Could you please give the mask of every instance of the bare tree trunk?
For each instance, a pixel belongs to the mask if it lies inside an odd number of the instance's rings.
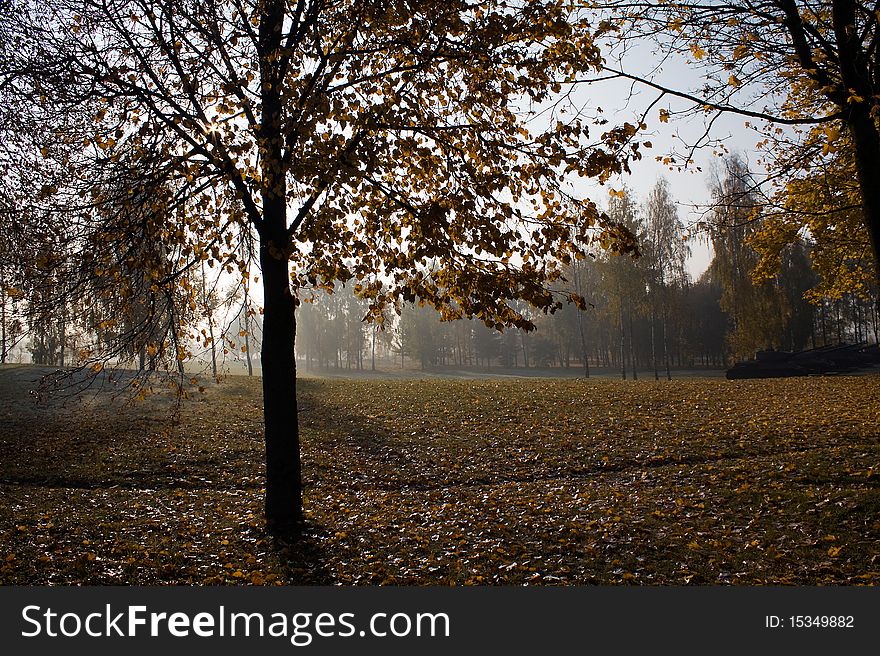
[[[587,343],[584,324],[583,310],[576,308],[578,323],[578,327],[581,345],[582,361],[584,368],[584,377],[589,379],[590,375],[589,359],[588,354]],[[582,297],[582,287],[580,277],[580,272],[579,267],[575,267],[574,272],[575,292]]]
[[[277,534],[289,534],[298,531],[303,520],[301,463],[296,391],[295,337],[296,333],[295,299],[291,291],[289,271],[289,237],[287,223],[287,197],[281,138],[279,134],[282,116],[282,88],[284,80],[280,79],[275,56],[281,48],[285,6],[284,0],[268,0],[258,6],[262,7],[258,31],[258,45],[261,86],[262,113],[259,139],[266,141],[262,153],[262,220],[260,224],[260,258],[264,288],[264,318],[261,357],[264,405],[266,482],[265,512],[268,529]]]
[[[216,354],[216,348],[213,324],[213,312],[210,306],[207,291],[205,272],[204,259],[201,263],[202,293],[202,298],[203,306],[208,322],[209,336],[211,348],[212,369],[213,381],[218,382],[218,374]]]
[[[630,308],[628,313],[629,323],[629,345],[630,361],[633,380],[637,380],[637,370],[635,356],[633,334],[633,330],[632,309]]]
[[[7,331],[6,308],[6,293],[5,276],[4,271],[0,267],[0,364],[5,364],[7,360]]]
[[[267,524],[271,530],[285,534],[295,528],[303,519],[302,506],[301,470],[296,391],[296,365],[294,347],[296,326],[294,298],[291,294],[286,254],[285,215],[284,198],[268,192],[264,196],[264,215],[267,226],[263,231],[268,233],[272,225],[272,234],[261,235],[260,252],[265,296],[263,334],[261,355],[264,407],[266,454],[266,488],[265,509]]]
[[[837,341],[840,345],[843,341],[842,326],[840,315],[840,302],[835,300],[835,317],[836,325]]]
[[[253,376],[253,367],[251,354],[249,340],[249,333],[250,335],[247,307],[245,310],[245,349],[247,369],[249,377]]]
[[[59,366],[63,368],[65,365],[66,333],[66,323],[64,313],[62,310],[59,320]]]
[[[820,318],[821,322],[822,334],[823,347],[828,346],[827,323],[827,304],[825,300],[822,301]]]
[[[252,358],[249,339],[251,330],[250,327],[250,308],[249,301],[248,284],[246,284],[244,288],[244,310],[245,352],[247,368],[249,377],[253,376],[253,369]]]
[[[651,334],[651,352],[652,364],[656,381],[659,381],[659,373],[656,352],[656,339],[655,335],[656,313],[655,309],[653,307],[653,298],[652,300]]]
[[[619,313],[620,335],[620,340],[619,353],[621,369],[622,379],[627,380],[625,352],[625,336],[623,314],[623,310],[622,297],[621,299]]]
[[[581,345],[582,361],[584,369],[584,378],[590,378],[590,372],[589,357],[583,321],[582,311],[578,309],[578,325]]]
[[[178,319],[175,309],[173,297],[170,291],[166,289],[166,296],[168,303],[170,318],[170,329],[174,350],[174,357],[179,375],[183,380],[185,373],[177,328],[178,324]]]
[[[874,344],[880,344],[880,340],[877,336],[877,322],[878,316],[877,307],[877,303],[880,303],[880,300],[871,303],[871,325],[874,330]]]
[[[665,366],[666,368],[667,380],[671,381],[671,375],[668,342],[667,317],[666,311],[664,308],[663,317],[663,322],[662,326]]]

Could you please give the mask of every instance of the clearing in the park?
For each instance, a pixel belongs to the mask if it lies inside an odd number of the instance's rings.
[[[364,380],[306,379],[299,382],[304,453],[306,536],[296,544],[279,543],[265,533],[262,518],[262,431],[259,379],[234,376],[198,392],[178,406],[162,393],[128,405],[110,402],[111,390],[80,395],[63,403],[33,403],[27,392],[36,368],[7,366],[0,371],[0,493],[2,497],[0,579],[3,584],[319,583],[340,584],[871,584],[880,579],[880,421],[880,376],[743,381],[697,378],[663,381],[527,379],[505,380]]]

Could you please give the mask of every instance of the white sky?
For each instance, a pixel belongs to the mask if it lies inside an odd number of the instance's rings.
[[[667,96],[651,109],[646,119],[647,132],[640,140],[651,140],[653,148],[643,152],[643,159],[631,164],[632,174],[621,176],[602,188],[593,181],[583,180],[578,183],[578,189],[604,207],[607,203],[609,188],[620,189],[625,183],[641,204],[660,176],[666,177],[672,196],[679,206],[680,217],[686,226],[697,221],[711,198],[707,187],[712,169],[723,161],[707,147],[694,153],[692,170],[678,171],[656,161],[655,156],[687,151],[685,144],[692,144],[705,132],[705,126],[701,117],[673,118],[667,123],[659,122],[659,108],[667,108],[673,113],[690,107],[687,101]],[[659,94],[656,90],[624,80],[614,80],[585,85],[578,90],[578,102],[594,107],[601,106],[610,126],[625,122],[636,123]],[[745,128],[745,117],[727,114],[715,121],[710,134],[712,139],[721,139],[729,153],[738,153],[753,166],[757,158],[756,144],[761,138],[753,129]],[[693,91],[701,85],[701,73],[686,61],[669,61],[655,73],[654,80],[681,91]],[[711,258],[711,249],[704,240],[695,239],[690,242],[692,254],[687,268],[695,279],[707,268]],[[626,70],[634,74],[646,74],[654,65],[653,55],[646,49],[632,51],[625,57]]]

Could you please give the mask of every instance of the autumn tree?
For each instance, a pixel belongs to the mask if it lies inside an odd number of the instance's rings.
[[[692,358],[702,366],[721,366],[725,364],[727,349],[726,341],[728,325],[728,318],[721,308],[722,285],[713,277],[713,271],[710,266],[689,288],[688,304],[684,308],[686,319],[684,334]]]
[[[810,241],[809,257],[817,277],[805,294],[813,303],[820,304],[823,299],[839,299],[848,294],[853,294],[865,299],[876,298],[876,268],[870,238],[863,221],[858,180],[851,140],[835,128],[811,129],[801,143],[787,150],[776,160],[794,173],[783,179],[766,194],[763,213],[765,220],[754,236],[753,244],[760,257],[754,275],[757,281],[771,279],[778,274],[790,253],[797,250],[804,238]]]
[[[608,308],[611,313],[611,321],[618,332],[618,345],[619,361],[622,377],[626,379],[626,359],[630,359],[633,379],[637,377],[634,354],[633,333],[634,317],[644,303],[646,290],[646,282],[643,262],[632,258],[609,254],[606,261],[607,270],[603,280],[609,301]],[[614,192],[609,199],[607,214],[615,223],[625,226],[641,243],[643,239],[643,224],[638,205],[630,189],[626,188]],[[629,347],[627,351],[627,334]]]
[[[59,113],[90,100],[91,130],[63,166],[67,178],[50,194],[63,208],[66,188],[87,186],[93,163],[149,160],[164,177],[182,185],[164,229],[183,245],[186,257],[241,270],[231,234],[250,223],[258,234],[264,301],[262,360],[266,453],[266,517],[271,528],[285,530],[302,522],[302,495],[295,393],[295,306],[299,287],[354,279],[354,288],[377,316],[386,304],[421,299],[448,317],[475,317],[492,326],[531,324],[509,301],[520,297],[537,306],[556,307],[559,301],[547,288],[560,273],[553,261],[581,249],[604,227],[595,205],[567,197],[562,181],[567,173],[604,177],[627,166],[634,126],[606,127],[596,133],[560,101],[551,107],[552,93],[600,64],[591,25],[565,2],[468,3],[289,0],[47,0],[8,20],[19,46],[2,71],[2,84],[38,110],[47,105]],[[570,240],[572,225],[578,226],[578,240]],[[51,130],[45,139],[65,139]]]
[[[589,256],[573,260],[566,276],[575,292],[583,301],[581,306],[575,305],[569,306],[575,313],[575,319],[580,349],[580,356],[585,378],[590,378],[590,363],[591,331],[590,327],[591,321],[595,319],[597,297],[596,290],[601,287],[601,283],[594,254],[590,253]]]
[[[880,133],[878,129],[880,62],[877,57],[880,40],[876,3],[851,0],[830,0],[823,2],[772,0],[757,2],[703,2],[688,0],[662,3],[624,2],[584,3],[604,17],[609,47],[617,47],[620,57],[607,57],[604,75],[633,80],[658,92],[651,106],[659,108],[659,121],[667,121],[675,113],[662,100],[675,97],[692,103],[683,115],[704,115],[707,127],[704,137],[713,135],[712,125],[719,114],[734,112],[761,126],[769,148],[770,179],[787,181],[817,172],[810,162],[816,151],[813,146],[836,148],[840,134],[850,143],[850,166],[857,189],[856,204],[860,210],[858,219],[870,246],[874,263],[880,255],[880,188],[876,183],[876,171],[880,169]],[[666,82],[656,73],[669,57],[683,58],[702,73],[703,81],[697,90]],[[639,69],[629,66],[628,52],[635,41],[653,44],[657,66]],[[693,147],[677,163],[688,166]],[[862,230],[850,230],[849,236],[860,241]],[[799,126],[801,131],[787,132],[784,126]]]
[[[722,287],[721,306],[730,318],[729,346],[734,357],[750,357],[758,349],[780,346],[782,334],[789,310],[778,288],[776,277],[762,284],[755,284],[752,277],[759,258],[751,244],[751,239],[759,228],[761,220],[759,200],[755,193],[751,177],[743,160],[736,156],[725,160],[724,169],[712,183],[713,209],[708,221],[711,241],[714,253],[710,268],[713,277]]]
[[[654,326],[660,318],[662,348],[667,379],[671,379],[669,345],[669,311],[672,299],[671,291],[687,283],[686,261],[689,254],[689,249],[684,239],[684,230],[666,180],[661,177],[650,192],[644,206],[644,236],[642,244],[643,266],[648,272],[648,288],[651,319],[651,348],[655,379],[659,379]]]

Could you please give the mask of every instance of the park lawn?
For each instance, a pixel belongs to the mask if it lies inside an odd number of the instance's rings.
[[[274,541],[261,530],[262,466],[260,380],[233,376],[200,392],[197,384],[179,407],[161,393],[127,405],[100,391],[64,403],[35,404],[28,396],[21,369],[0,369],[0,583],[7,584],[722,584],[875,584],[880,576],[880,376],[733,381],[690,378],[670,382],[603,380],[300,380],[300,398],[307,525],[304,538],[293,546]]]

